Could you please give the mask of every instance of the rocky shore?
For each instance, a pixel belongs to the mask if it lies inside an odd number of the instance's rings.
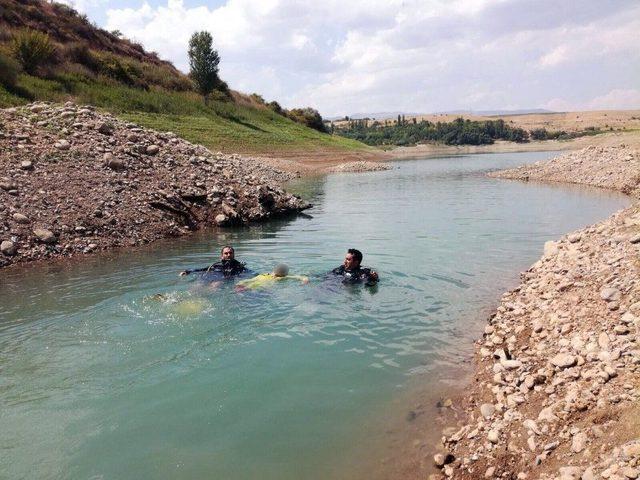
[[[433,459],[440,471],[430,478],[485,479],[596,479],[623,480],[640,478],[640,201],[634,204],[601,222],[571,233],[556,241],[545,244],[543,257],[522,275],[522,283],[503,297],[476,346],[476,367],[474,380],[458,401],[459,423],[443,431],[442,444]],[[640,198],[640,153],[623,145],[609,148],[591,147],[563,155],[553,160],[493,174],[501,178],[578,183],[614,189]]]
[[[359,173],[375,171],[383,171],[391,169],[390,165],[384,163],[369,161],[357,161],[353,162],[349,162],[329,168],[327,171],[329,173]]]
[[[99,112],[88,105],[36,103],[23,107],[0,110],[0,263],[0,267],[46,258],[74,256],[111,248],[136,246],[161,238],[181,235],[206,226],[221,226],[253,222],[302,210],[309,206],[301,199],[284,191],[280,185],[294,175],[264,164],[256,159],[211,152],[205,148],[180,139],[175,134],[152,131]]]

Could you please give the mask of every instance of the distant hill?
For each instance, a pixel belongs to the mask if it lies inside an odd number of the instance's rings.
[[[348,116],[351,119],[390,119],[395,119],[399,115],[403,115],[408,119],[414,117],[419,117],[438,114],[447,115],[453,114],[479,116],[495,116],[516,115],[535,114],[556,113],[550,110],[540,109],[523,109],[519,110],[456,110],[428,113],[422,113],[395,111],[389,112],[356,113]],[[335,121],[344,120],[345,116],[335,116],[325,119],[331,121]]]

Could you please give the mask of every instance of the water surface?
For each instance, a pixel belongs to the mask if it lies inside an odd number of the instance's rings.
[[[337,175],[300,182],[292,187],[306,194],[315,205],[306,216],[155,244],[149,248],[92,258],[67,265],[53,264],[0,272],[0,475],[7,478],[202,479],[312,479],[353,478],[360,465],[374,464],[375,448],[363,457],[361,448],[379,433],[376,428],[391,412],[393,401],[415,382],[428,386],[444,368],[456,365],[483,323],[480,313],[493,306],[503,290],[517,283],[518,274],[541,255],[543,242],[601,219],[630,202],[623,196],[593,189],[487,179],[486,171],[528,163],[553,155],[547,152],[474,155],[398,162],[390,172]],[[176,277],[180,270],[209,264],[213,252],[229,242],[236,246],[237,256],[257,272],[268,272],[277,262],[288,262],[292,272],[311,276],[308,286],[289,281],[264,292],[235,292],[231,282],[211,292],[192,279]],[[347,247],[359,247],[365,254],[365,263],[379,270],[382,281],[377,289],[345,288],[323,274],[340,263]],[[155,293],[164,294],[164,302],[152,299]]]

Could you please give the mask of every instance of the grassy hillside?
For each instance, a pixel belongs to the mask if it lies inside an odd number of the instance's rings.
[[[0,106],[5,107],[23,104],[33,100],[42,100],[63,102],[71,99],[79,103],[95,105],[141,125],[163,131],[172,131],[190,141],[202,144],[215,151],[249,153],[271,153],[314,150],[319,149],[351,150],[363,150],[368,148],[359,142],[341,137],[321,133],[281,116],[266,108],[252,106],[249,100],[242,101],[242,97],[236,93],[236,101],[211,101],[205,107],[200,96],[193,92],[180,92],[157,89],[146,90],[115,84],[110,84],[67,76],[45,79],[22,74],[19,78],[17,87],[10,92],[0,86]]]
[[[246,153],[271,154],[328,150],[339,152],[366,151],[371,149],[360,142],[319,132],[274,111],[257,95],[250,96],[227,90],[214,93],[206,106],[195,91],[189,78],[152,52],[147,52],[139,45],[124,38],[117,32],[107,32],[92,24],[87,17],[62,4],[40,0],[0,0],[0,71],[0,107],[14,106],[38,100],[62,102],[71,100],[81,104],[90,104],[142,125],[160,130],[170,130],[191,141],[202,144],[216,151]],[[35,69],[20,68],[13,49],[16,39],[41,31],[53,48],[47,59]]]

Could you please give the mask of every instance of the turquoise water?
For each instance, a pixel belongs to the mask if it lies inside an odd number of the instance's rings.
[[[502,291],[517,284],[518,274],[541,255],[543,242],[600,219],[629,203],[626,197],[592,189],[495,180],[484,176],[485,171],[528,163],[551,156],[547,153],[477,155],[398,162],[387,172],[339,175],[304,181],[292,186],[315,203],[308,215],[258,226],[196,236],[65,265],[57,264],[0,272],[0,478],[139,479],[301,479],[354,478],[356,466],[375,464],[376,449],[363,457],[362,450],[378,433],[377,428],[391,412],[392,402],[413,384],[431,385],[439,371],[456,364],[485,319],[479,313],[494,306]],[[235,292],[231,283],[212,291],[189,278],[178,278],[178,271],[208,264],[220,245],[234,243],[238,257],[257,272],[268,272],[277,262],[287,262],[292,272],[311,276],[308,286],[289,281],[264,292]],[[365,263],[380,271],[381,281],[377,290],[344,287],[321,274],[340,264],[347,248],[354,246],[365,252]],[[151,298],[161,292],[165,301]]]

